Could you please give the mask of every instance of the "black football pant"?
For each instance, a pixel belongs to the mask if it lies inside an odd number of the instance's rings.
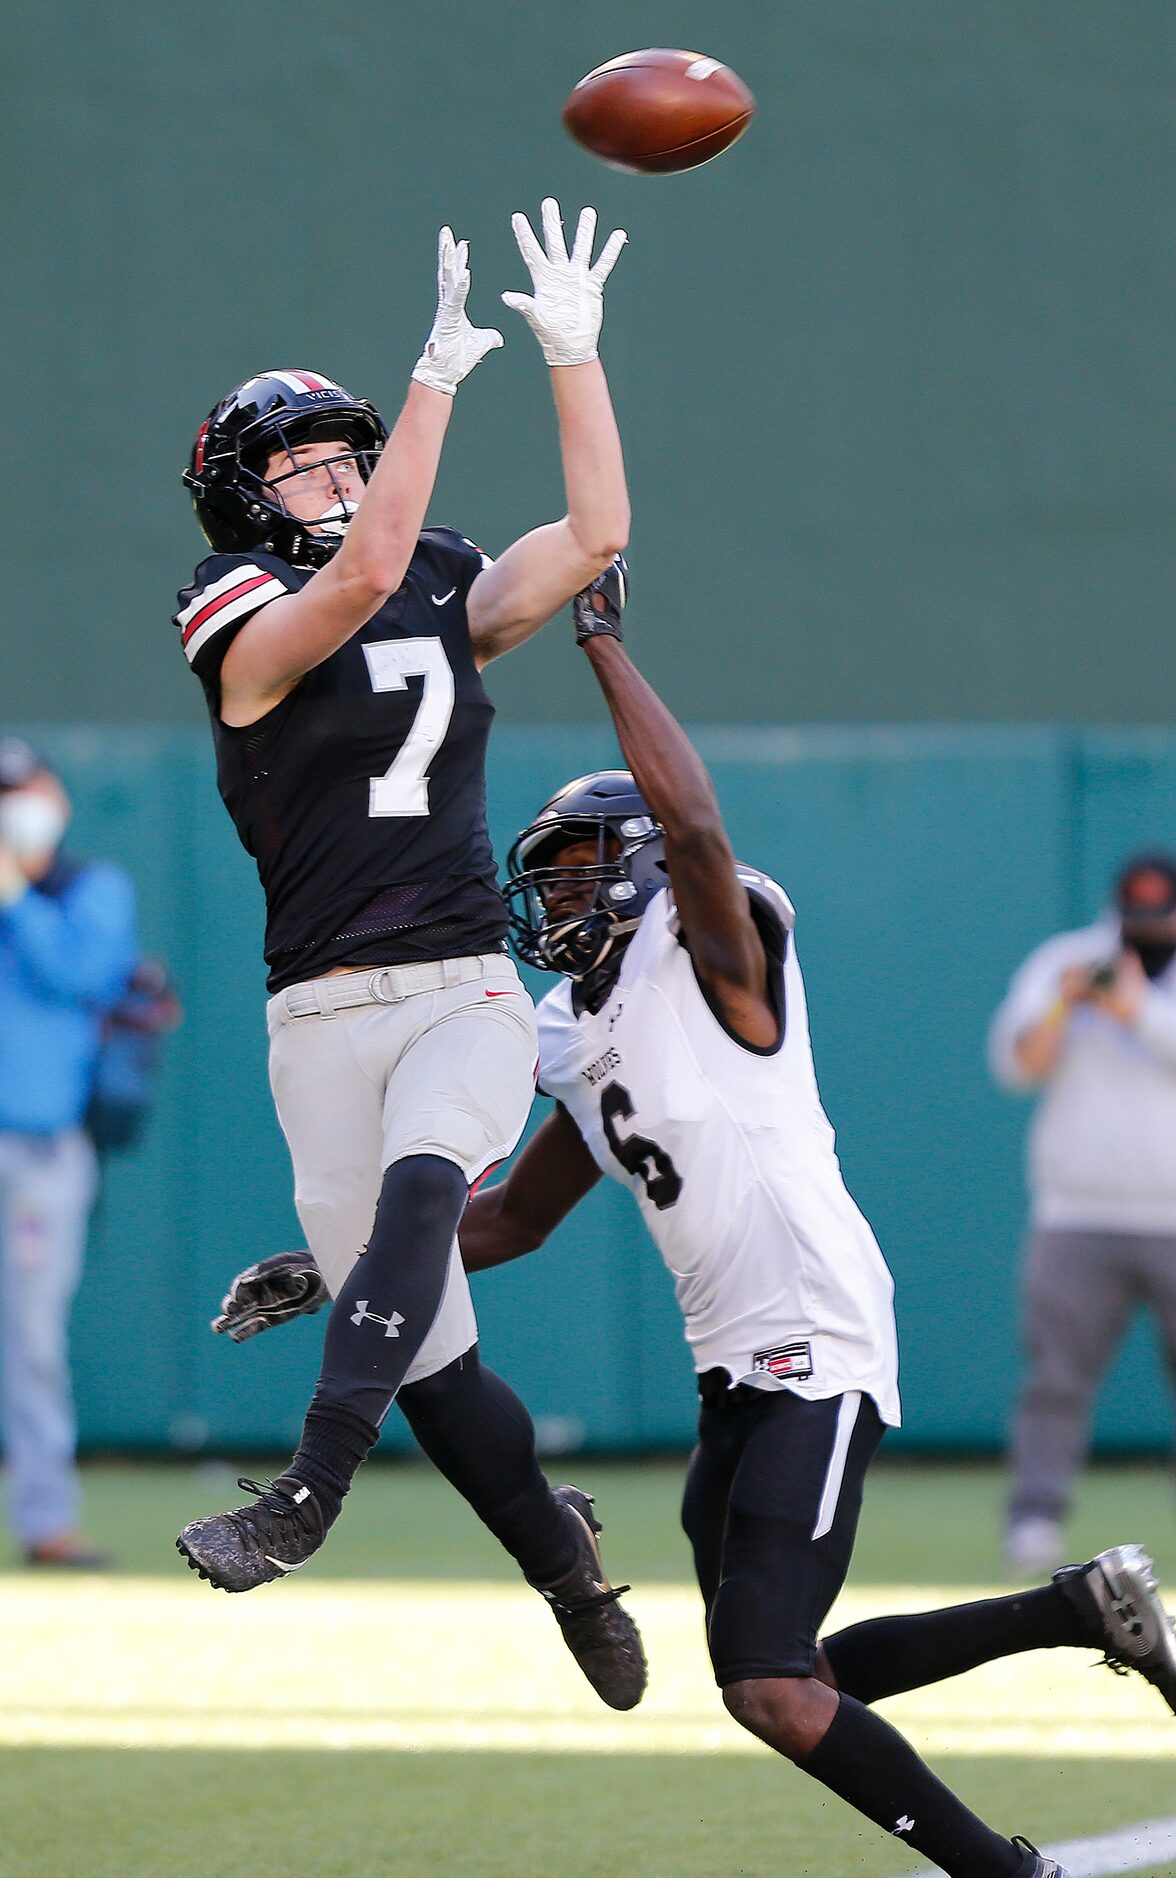
[[[860,1510],[865,1474],[884,1429],[869,1397],[851,1395],[820,1401],[726,1385],[725,1371],[701,1378],[703,1405],[682,1510],[707,1611],[708,1644],[720,1686],[811,1677],[817,1669],[817,1633],[846,1575]],[[805,1772],[954,1878],[1020,1878],[1032,1859],[973,1813],[932,1773],[905,1739],[867,1705],[881,1695],[912,1687],[1015,1649],[1075,1640],[1076,1619],[1053,1585],[1027,1597],[855,1626],[829,1641],[825,1653],[840,1686],[837,1706],[825,1735],[799,1762]]]

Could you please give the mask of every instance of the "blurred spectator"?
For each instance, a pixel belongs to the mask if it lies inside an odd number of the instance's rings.
[[[182,1005],[161,959],[145,955],[137,960],[117,1004],[105,1011],[84,1126],[100,1156],[128,1151],[138,1145],[154,1105],[163,1039],[182,1022]]]
[[[89,1567],[105,1562],[78,1535],[74,1421],[68,1364],[68,1312],[81,1275],[88,1220],[97,1185],[95,1149],[82,1124],[89,1100],[104,1013],[121,999],[137,954],[133,891],[127,875],[113,865],[75,861],[59,851],[71,815],[67,793],[48,763],[20,738],[0,738],[0,1343],[5,1454],[11,1520],[28,1564]]]
[[[1029,1138],[1030,1234],[1022,1288],[1023,1338],[1029,1364],[1013,1430],[1006,1555],[1013,1572],[1028,1574],[1049,1569],[1065,1558],[1062,1529],[1073,1481],[1086,1455],[1094,1396],[1137,1306],[1149,1305],[1158,1322],[1171,1374],[1176,1370],[1176,856],[1143,853],[1127,861],[1117,881],[1114,909],[1088,927],[1057,935],[1035,950],[1017,972],[991,1026],[990,1058],[995,1077],[1014,1092],[1043,1087]]]

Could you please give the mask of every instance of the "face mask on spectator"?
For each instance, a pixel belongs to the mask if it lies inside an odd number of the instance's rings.
[[[19,860],[54,852],[60,843],[67,827],[67,815],[60,804],[38,790],[17,788],[0,796],[0,840],[7,844]]]

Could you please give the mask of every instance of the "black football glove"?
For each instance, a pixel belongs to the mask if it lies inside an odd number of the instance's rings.
[[[628,597],[629,583],[628,567],[623,555],[618,554],[604,571],[586,588],[576,595],[572,603],[576,642],[581,647],[592,637],[607,636],[623,641],[621,616]]]
[[[211,1328],[239,1343],[302,1314],[314,1313],[331,1301],[329,1290],[309,1251],[299,1250],[278,1254],[251,1265],[236,1276],[222,1302],[221,1313],[211,1321]]]

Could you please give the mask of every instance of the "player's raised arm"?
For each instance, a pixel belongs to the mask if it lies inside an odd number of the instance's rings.
[[[557,1106],[526,1146],[505,1180],[472,1196],[459,1226],[459,1246],[467,1272],[491,1268],[537,1250],[566,1216],[602,1176],[574,1122],[562,1106]]]
[[[621,748],[638,788],[665,832],[665,856],[681,924],[698,976],[715,997],[729,1026],[746,1042],[765,1048],[778,1042],[780,1020],[768,994],[766,953],[736,866],[707,768],[679,723],[632,662],[622,644],[621,614],[625,597],[624,564],[606,571],[575,603],[576,639],[586,652],[609,707]]]
[[[313,528],[325,526],[338,511],[347,524],[339,549],[302,589],[271,602],[250,619],[226,652],[221,669],[221,715],[229,725],[246,725],[273,707],[305,673],[320,664],[365,624],[400,586],[414,552],[432,493],[457,385],[503,337],[494,329],[474,329],[464,311],[470,283],[467,246],[444,227],[439,236],[437,313],[403,408],[366,485],[356,460],[341,456],[325,425],[322,440],[274,453],[264,471],[285,508]]]
[[[627,236],[615,230],[592,264],[596,214],[590,207],[582,211],[570,256],[565,243],[558,203],[549,197],[542,205],[544,247],[540,245],[525,216],[517,213],[511,223],[533,283],[533,295],[503,294],[504,303],[524,316],[538,340],[549,368],[558,421],[567,506],[565,517],[526,534],[475,580],[468,602],[471,637],[478,662],[483,665],[530,637],[579,590],[590,583],[627,544],[630,514],[621,444],[597,345],[603,314],[603,287]]]

